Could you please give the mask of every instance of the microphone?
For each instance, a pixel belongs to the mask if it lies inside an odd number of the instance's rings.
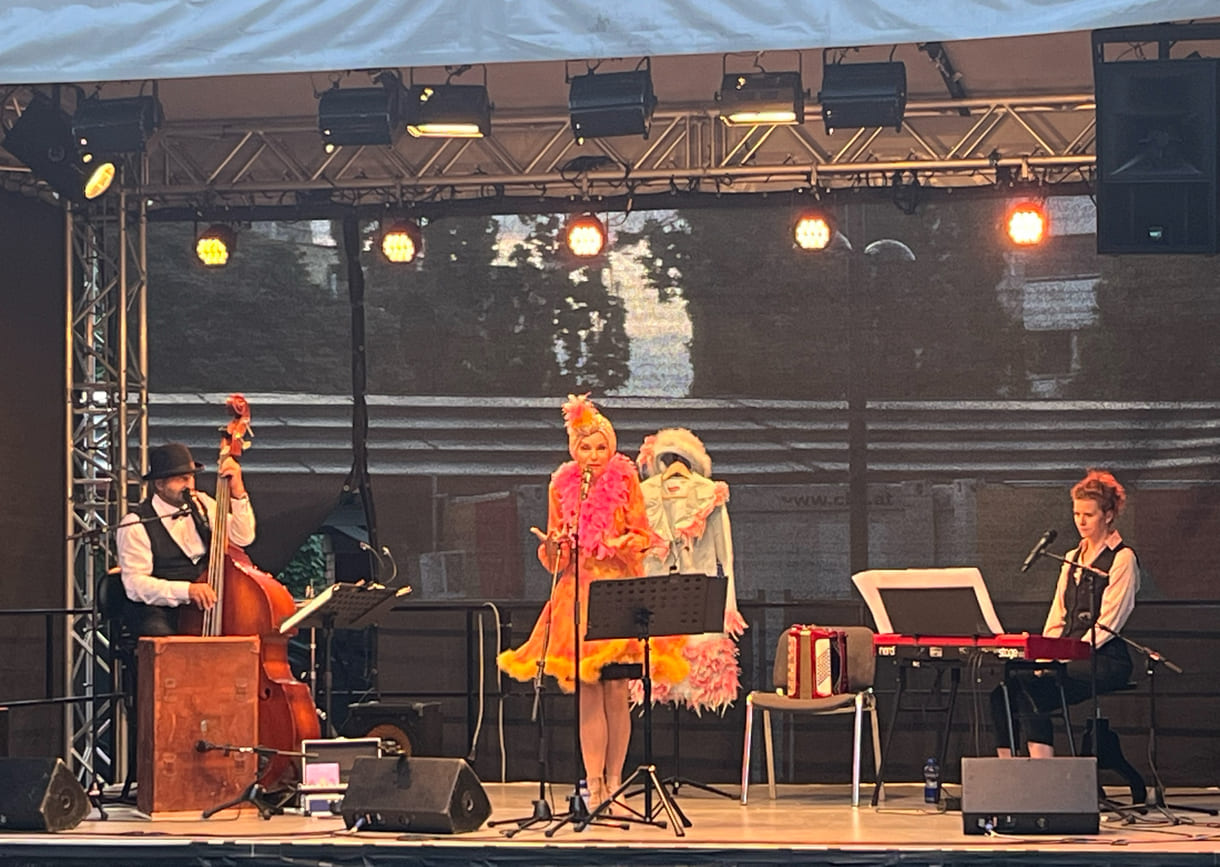
[[[1029,552],[1020,568],[1020,573],[1025,573],[1038,558],[1044,553],[1046,549],[1057,537],[1057,531],[1053,529],[1047,529],[1043,534],[1033,548]]]
[[[195,748],[197,752],[204,753],[219,748],[218,746],[202,739],[196,742]]]
[[[592,472],[592,467],[587,466],[582,470],[580,492],[579,498],[581,502],[585,501],[588,495],[591,482]]]

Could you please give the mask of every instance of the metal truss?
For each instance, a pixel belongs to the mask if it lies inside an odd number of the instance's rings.
[[[101,630],[94,598],[98,581],[114,562],[113,531],[133,497],[138,496],[139,474],[129,469],[142,467],[146,458],[148,392],[147,388],[145,212],[143,204],[121,193],[85,210],[65,209],[69,246],[67,257],[65,361],[66,431],[66,607],[82,613],[70,614],[65,634],[65,694],[74,700],[65,705],[65,753],[79,776],[115,781],[125,740],[121,731],[125,721],[111,711],[116,705],[96,697],[118,690],[110,664],[108,637]],[[138,455],[129,455],[129,443],[138,443]]]
[[[580,146],[573,139],[566,110],[543,113],[496,112],[491,136],[484,139],[415,139],[404,136],[393,146],[341,147],[326,155],[313,117],[196,121],[166,124],[150,145],[151,177],[141,192],[158,208],[186,205],[200,211],[226,207],[320,204],[325,201],[390,205],[477,199],[506,201],[506,210],[537,210],[547,200],[701,192],[718,194],[890,186],[993,187],[999,182],[1024,181],[1049,185],[1090,179],[1094,163],[1094,105],[1092,93],[976,99],[928,100],[909,102],[901,129],[864,129],[825,133],[818,109],[811,109],[804,125],[728,127],[706,106],[656,112],[648,139],[627,137],[591,140]]]
[[[826,133],[818,106],[808,106],[804,125],[728,127],[709,105],[665,106],[655,113],[649,137],[620,137],[574,142],[566,108],[495,111],[491,135],[483,139],[417,139],[404,135],[392,146],[341,147],[325,154],[315,116],[175,119],[172,105],[165,108],[169,119],[148,143],[149,174],[127,188],[147,202],[151,220],[249,218],[254,209],[268,209],[265,219],[328,215],[327,206],[422,206],[481,202],[489,212],[539,212],[618,198],[620,207],[639,206],[650,197],[755,193],[765,194],[869,188],[974,189],[993,190],[1023,183],[1043,188],[1046,195],[1091,182],[1094,168],[1095,117],[1092,92],[910,100],[900,129],[857,129]],[[8,154],[0,150],[0,181],[9,186],[37,186],[37,180]],[[1,94],[0,110],[10,123],[30,93],[25,87]]]

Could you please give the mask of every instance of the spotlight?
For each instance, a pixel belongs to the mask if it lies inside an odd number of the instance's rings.
[[[1012,243],[1025,247],[1036,246],[1044,240],[1049,231],[1049,221],[1044,207],[1037,203],[1026,201],[1009,208],[1005,220],[1005,230]]]
[[[761,71],[748,73],[724,73],[721,88],[716,97],[720,104],[720,117],[728,126],[770,124],[798,125],[804,123],[805,95],[800,72],[785,72],[771,73]]]
[[[3,146],[62,196],[75,202],[97,198],[109,188],[116,172],[112,162],[89,160],[90,166],[82,159],[67,115],[42,94],[36,94],[16,122],[5,135]]]
[[[400,122],[401,81],[394,74],[384,73],[378,77],[379,87],[340,89],[337,84],[320,95],[318,109],[318,127],[323,139],[325,152],[332,153],[337,146],[388,145],[393,144]]]
[[[585,213],[569,219],[565,231],[565,238],[567,246],[573,255],[580,258],[592,258],[601,254],[604,249],[606,240],[606,230],[601,221],[594,215],[590,213]]]
[[[851,64],[824,64],[822,86],[818,96],[827,133],[833,133],[834,129],[872,127],[893,127],[900,132],[908,93],[905,66],[900,62]]]
[[[413,262],[421,252],[423,246],[422,235],[419,225],[411,220],[397,220],[383,231],[380,243],[381,250],[387,261],[397,264],[404,264]]]
[[[407,130],[413,137],[481,138],[490,135],[491,106],[486,85],[413,85],[407,91],[406,118]]]
[[[826,249],[834,237],[836,229],[833,219],[827,214],[821,211],[811,210],[802,213],[798,218],[794,227],[794,239],[797,246],[804,250],[819,251]]]
[[[597,74],[591,69],[584,75],[568,77],[570,122],[576,142],[581,145],[585,139],[629,135],[648,137],[652,116],[657,104],[651,77],[650,60],[645,58],[643,67],[632,71]]]
[[[224,224],[213,224],[198,236],[196,243],[196,254],[199,260],[205,267],[216,268],[225,266],[236,244],[236,234],[231,226]]]
[[[143,153],[148,140],[164,120],[162,108],[155,94],[104,100],[96,96],[88,98],[79,103],[72,119],[72,130],[83,158],[99,154]]]

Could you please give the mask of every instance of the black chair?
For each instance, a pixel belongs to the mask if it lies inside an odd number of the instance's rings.
[[[121,693],[122,711],[126,721],[126,771],[120,800],[127,801],[131,798],[131,790],[136,778],[136,759],[138,747],[136,700],[136,650],[138,637],[131,632],[126,623],[125,613],[128,601],[119,570],[115,568],[110,570],[98,580],[95,597],[96,607],[109,643],[109,661],[114,692]],[[117,733],[119,718],[117,702],[113,708],[112,719]],[[117,752],[118,741],[116,736],[115,748]]]

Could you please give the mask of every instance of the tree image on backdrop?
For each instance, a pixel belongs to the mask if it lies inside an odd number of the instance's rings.
[[[1097,323],[1081,335],[1079,352],[1081,369],[1072,386],[1073,396],[1086,399],[1150,400],[1212,400],[1220,398],[1220,355],[1215,350],[1216,336],[1220,331],[1220,264],[1214,257],[1186,256],[1101,257],[1101,278],[1096,286]]]
[[[783,208],[686,210],[647,218],[642,229],[624,240],[644,239],[649,251],[641,256],[649,281],[663,300],[680,296],[686,300],[692,324],[693,395],[700,396],[748,396],[795,399],[835,399],[844,397],[849,349],[855,339],[858,364],[864,365],[870,398],[978,398],[1011,395],[1022,383],[1020,326],[1001,308],[994,289],[1003,271],[1002,251],[993,229],[996,222],[995,203],[955,203],[953,209],[928,206],[911,216],[888,204],[861,205],[863,239],[839,238],[830,250],[818,253],[796,249],[792,239],[793,210]]]

